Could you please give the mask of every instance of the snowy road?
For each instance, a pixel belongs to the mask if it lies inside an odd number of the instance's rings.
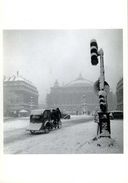
[[[96,134],[96,124],[92,121],[92,117],[86,116],[75,116],[73,119],[73,117],[69,120],[62,120],[63,126],[61,129],[52,131],[48,134],[32,135],[28,132],[24,131],[28,125],[29,121],[29,119],[18,119],[14,121],[9,121],[4,123],[4,153],[7,154],[42,154],[46,153],[51,154],[64,154],[69,153],[67,154],[74,153],[72,154],[79,153],[123,153],[123,125],[122,120],[114,120],[111,122],[112,132],[112,137],[115,141],[115,146],[111,148],[108,149],[96,147],[96,146],[91,140]]]
[[[30,134],[26,132],[26,127],[27,127],[29,123],[29,119],[27,118],[22,118],[24,119],[13,120],[15,121],[11,120],[7,123],[5,123],[4,128],[4,143],[5,145],[9,143],[12,143],[16,141],[24,140],[28,138],[32,138],[33,135],[30,135]],[[76,124],[81,123],[88,121],[89,121],[93,118],[91,117],[86,117],[86,120],[85,117],[81,116],[82,117],[77,117],[73,118],[70,120],[62,120],[63,126],[63,128],[71,126]]]

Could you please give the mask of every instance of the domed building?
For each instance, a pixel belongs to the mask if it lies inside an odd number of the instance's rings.
[[[67,112],[71,114],[78,114],[89,113],[93,111],[96,107],[98,104],[98,99],[95,93],[94,92],[93,86],[93,82],[83,78],[81,74],[80,74],[78,78],[75,80],[70,82],[63,86],[59,86],[59,84],[57,80],[52,88],[51,86],[51,90],[50,92],[47,96],[47,106],[50,108],[54,108],[58,107],[63,111]]]
[[[14,75],[8,78],[6,77],[4,77],[3,86],[3,93],[4,101],[3,99],[4,105],[4,116],[21,116],[29,114],[32,109],[34,109],[38,107],[38,96],[39,96],[37,88],[29,81],[24,78],[25,77],[20,76],[18,72],[17,71],[17,75]]]

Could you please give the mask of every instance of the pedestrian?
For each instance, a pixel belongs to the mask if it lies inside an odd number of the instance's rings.
[[[61,112],[59,108],[56,108],[57,118],[57,120],[58,124],[61,118]]]
[[[56,112],[54,108],[51,113],[51,120],[53,120],[53,122],[56,122]]]

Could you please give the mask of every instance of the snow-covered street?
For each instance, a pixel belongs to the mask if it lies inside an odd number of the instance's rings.
[[[27,118],[19,119],[15,120],[11,120],[4,122],[4,153],[7,154],[72,154],[70,153],[74,154],[99,153],[123,153],[123,121],[121,120],[111,120],[111,136],[114,142],[114,145],[110,147],[98,147],[95,141],[91,141],[95,137],[96,133],[97,124],[93,122],[92,116],[88,116],[84,115],[82,116],[75,116],[73,117],[69,120],[62,120],[62,124],[63,124],[62,128],[57,130],[54,130],[47,134],[31,135],[30,133],[26,131],[26,129],[29,123],[29,119]]]

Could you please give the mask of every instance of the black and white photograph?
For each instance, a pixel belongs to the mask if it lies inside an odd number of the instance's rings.
[[[4,30],[3,34],[4,56],[4,78],[3,82],[4,118],[4,154],[67,154],[116,153],[123,153],[123,31],[120,29],[93,29],[91,30]]]
[[[0,3],[0,69],[0,97],[1,101],[0,110],[0,183],[109,183],[128,183],[128,178],[127,170],[128,166],[128,83],[128,40],[127,9],[127,0],[48,0],[1,0]]]

